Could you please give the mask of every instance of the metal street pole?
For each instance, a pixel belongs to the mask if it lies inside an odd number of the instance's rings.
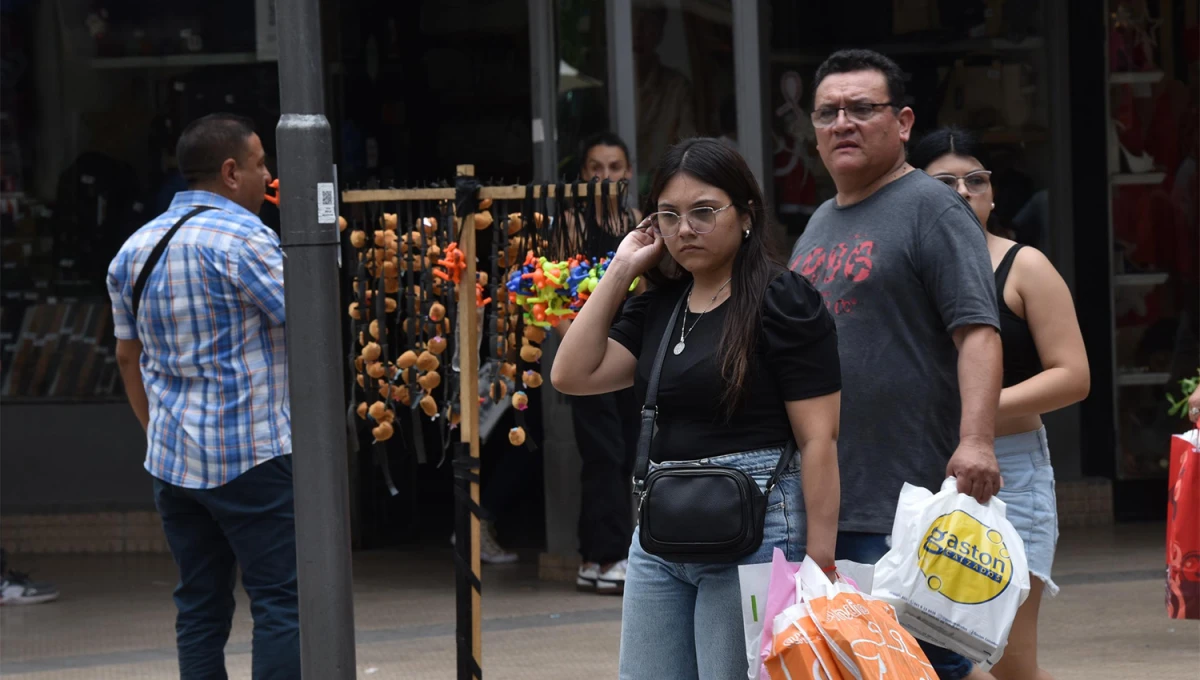
[[[279,74],[282,117],[277,128],[278,162],[287,319],[287,341],[293,448],[302,676],[307,680],[354,680],[356,673],[355,660],[347,451],[342,382],[336,185],[332,160],[332,135],[324,110],[319,0],[291,0],[278,3]]]

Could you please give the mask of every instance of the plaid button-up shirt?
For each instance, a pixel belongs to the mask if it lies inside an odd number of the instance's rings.
[[[149,406],[149,421],[146,469],[161,481],[185,488],[212,488],[225,484],[262,462],[292,452],[284,327],[285,321],[282,254],[278,236],[250,211],[218,195],[202,191],[178,192],[167,212],[142,227],[127,240],[110,265],[107,279],[117,339],[142,341],[141,371]],[[216,207],[189,219],[175,235],[146,283],[136,320],[131,313],[134,282],[153,248],[176,221],[199,205]]]

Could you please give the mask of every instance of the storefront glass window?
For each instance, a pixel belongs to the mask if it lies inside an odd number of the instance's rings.
[[[775,0],[771,3],[769,102],[773,117],[775,202],[777,214],[792,239],[799,235],[814,209],[837,192],[816,151],[815,134],[809,118],[815,70],[830,53],[843,48],[870,48],[891,57],[906,73],[907,104],[916,112],[914,139],[940,126],[956,125],[977,134],[986,146],[996,197],[995,220],[1010,238],[1044,248],[1048,240],[1047,200],[1055,179],[1049,176],[1051,146],[1048,104],[1053,83],[1047,82],[1046,40],[1039,1],[945,3],[932,0],[895,0],[871,3],[871,12],[854,3],[808,3],[797,0]]]
[[[558,4],[559,31],[558,38],[559,60],[558,110],[557,114],[559,175],[566,177],[577,177],[583,159],[579,158],[580,146],[588,137],[610,129],[609,110],[609,86],[606,13],[604,3],[593,0],[561,0]]]
[[[5,400],[99,400],[121,398],[105,279],[107,265],[123,241],[142,224],[166,208],[183,183],[174,165],[174,146],[183,124],[214,111],[229,111],[254,119],[273,169],[274,128],[279,116],[271,1],[153,3],[26,2],[15,0],[3,3],[0,16],[3,99],[0,105],[0,237],[3,251],[3,295],[0,322],[0,396]],[[269,203],[263,211],[264,221],[277,228],[279,215]]]
[[[635,2],[633,10],[633,44],[637,97],[637,141],[639,195],[646,195],[654,171],[668,147],[682,139],[697,135],[734,138],[736,133],[732,47],[732,10],[729,1],[708,0],[703,2]]]
[[[1117,474],[1120,479],[1159,478],[1167,473],[1169,435],[1191,428],[1185,420],[1168,414],[1166,393],[1180,397],[1179,379],[1196,376],[1200,360],[1197,313],[1200,308],[1200,210],[1198,204],[1197,160],[1200,149],[1197,122],[1200,118],[1200,31],[1195,3],[1112,0],[1108,1],[1108,166],[1110,177],[1114,338],[1116,358]]]

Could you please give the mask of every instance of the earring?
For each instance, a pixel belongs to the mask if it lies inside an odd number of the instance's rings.
[[[744,231],[744,240],[749,238],[750,232],[749,228]]]
[[[991,209],[994,210],[995,208],[995,204],[993,201],[991,204]]]

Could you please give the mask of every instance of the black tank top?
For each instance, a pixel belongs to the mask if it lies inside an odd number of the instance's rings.
[[[1019,244],[1012,247],[1005,255],[995,272],[995,283],[999,309],[1000,333],[1003,346],[1003,387],[1010,387],[1039,374],[1043,369],[1034,340],[1026,320],[1016,314],[1009,308],[1004,299],[1004,293],[1006,282],[1017,253],[1024,246]]]

